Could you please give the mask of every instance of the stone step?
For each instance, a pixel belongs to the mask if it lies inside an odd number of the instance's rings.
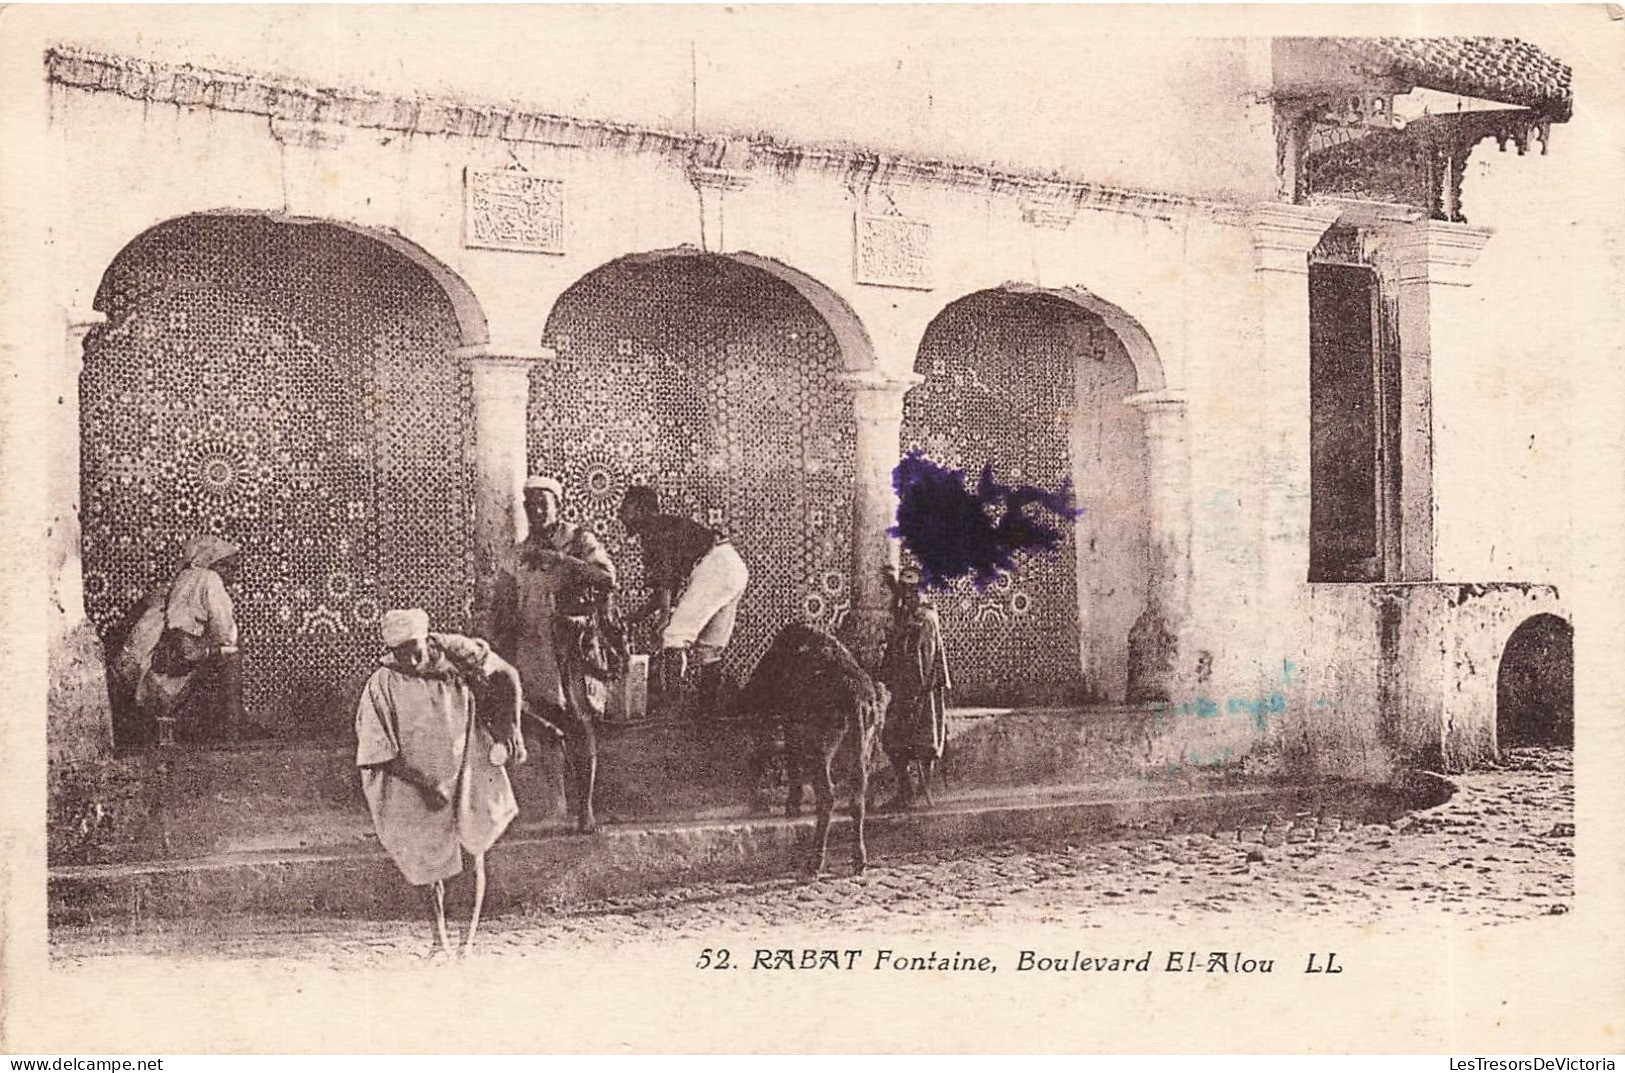
[[[1206,834],[1289,822],[1300,813],[1384,822],[1447,798],[1449,785],[1438,779],[1391,787],[1256,785],[1178,794],[1073,788],[1019,798],[969,794],[917,812],[872,815],[868,827],[870,861],[875,867],[900,854],[1026,838],[1099,839],[1169,831]],[[321,914],[409,917],[420,911],[421,902],[376,844],[355,842],[307,849],[220,854],[186,860],[53,867],[48,878],[52,926],[203,917],[213,914]],[[814,821],[807,815],[797,819],[764,817],[671,823],[607,826],[588,836],[520,829],[509,834],[490,854],[489,905],[492,911],[529,906],[563,907],[677,885],[795,874],[809,856]],[[850,820],[838,815],[830,839],[830,867],[839,873],[850,869]]]
[[[111,760],[53,767],[49,859],[53,865],[130,862],[367,843],[372,836],[349,741],[132,749]],[[1146,709],[1104,708],[1054,710],[952,710],[949,719],[949,744],[937,785],[955,792],[1023,792],[1124,780],[1150,780],[1175,790],[1246,769],[1254,760],[1245,741],[1201,738],[1222,731],[1216,721],[1190,720],[1175,730],[1169,714]],[[628,823],[713,819],[771,813],[783,799],[784,789],[760,762],[771,754],[754,728],[738,724],[644,723],[601,726],[597,805],[602,816]],[[565,757],[555,746],[533,748],[530,763],[511,770],[525,823],[544,827],[564,821]],[[882,759],[874,781],[879,794],[889,794],[890,774]]]

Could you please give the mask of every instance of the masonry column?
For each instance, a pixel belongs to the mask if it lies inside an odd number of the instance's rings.
[[[887,532],[896,522],[897,502],[892,473],[899,459],[905,393],[924,378],[912,372],[901,378],[874,371],[843,376],[853,390],[856,431],[855,448],[856,468],[853,506],[851,607],[842,626],[842,637],[865,667],[878,667],[890,619],[891,594],[885,583],[884,570],[898,561],[897,543]]]
[[[1184,394],[1178,391],[1162,390],[1131,395],[1123,401],[1141,412],[1145,421],[1149,493],[1149,570],[1146,606],[1134,623],[1129,636],[1127,699],[1130,704],[1174,700],[1180,685],[1180,644],[1189,616],[1190,535],[1191,531],[1189,442]]]
[[[1440,331],[1465,313],[1460,309],[1472,280],[1469,270],[1492,235],[1489,230],[1435,221],[1425,221],[1387,230],[1385,247],[1397,265],[1400,369],[1401,545],[1400,581],[1424,581],[1433,579],[1435,540],[1433,362],[1435,351],[1447,351],[1449,344]],[[1450,369],[1471,369],[1464,353],[1461,361],[1447,364]]]
[[[1261,607],[1263,620],[1259,654],[1265,684],[1277,689],[1295,681],[1295,669],[1304,667],[1308,640],[1308,580],[1310,537],[1310,344],[1308,255],[1339,216],[1339,209],[1283,205],[1265,205],[1254,211],[1255,286],[1259,301],[1261,464],[1263,474]]]
[[[476,579],[474,628],[483,634],[490,630],[492,586],[497,568],[527,532],[523,509],[523,485],[527,475],[527,418],[531,368],[538,362],[551,360],[555,353],[547,348],[522,349],[509,347],[498,350],[486,345],[461,348],[459,355],[466,361],[470,372],[474,410],[475,489],[474,508],[474,544]]]
[[[101,313],[87,310],[66,313],[63,355],[49,366],[56,371],[50,442],[47,539],[50,568],[48,726],[48,752],[52,764],[109,755],[114,744],[104,649],[85,613],[80,516],[80,378],[87,335],[106,320]]]

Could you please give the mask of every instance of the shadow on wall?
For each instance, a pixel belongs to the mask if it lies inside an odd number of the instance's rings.
[[[1524,621],[1510,636],[1503,652],[1497,679],[1496,721],[1498,746],[1505,747],[1534,744],[1573,745],[1573,626],[1555,615],[1541,614]]]

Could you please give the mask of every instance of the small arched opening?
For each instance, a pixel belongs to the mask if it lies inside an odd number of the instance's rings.
[[[1503,649],[1497,676],[1496,709],[1497,743],[1501,750],[1529,745],[1573,745],[1573,628],[1567,621],[1553,614],[1540,614],[1527,619],[1514,630]]]

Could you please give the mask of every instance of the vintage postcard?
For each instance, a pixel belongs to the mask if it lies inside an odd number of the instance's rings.
[[[1618,712],[1625,325],[1625,11],[1594,6],[9,6],[0,11],[5,344],[3,813],[0,1048],[10,1054],[697,1052],[1358,1052],[1619,1054],[1625,1021],[1625,738]]]

